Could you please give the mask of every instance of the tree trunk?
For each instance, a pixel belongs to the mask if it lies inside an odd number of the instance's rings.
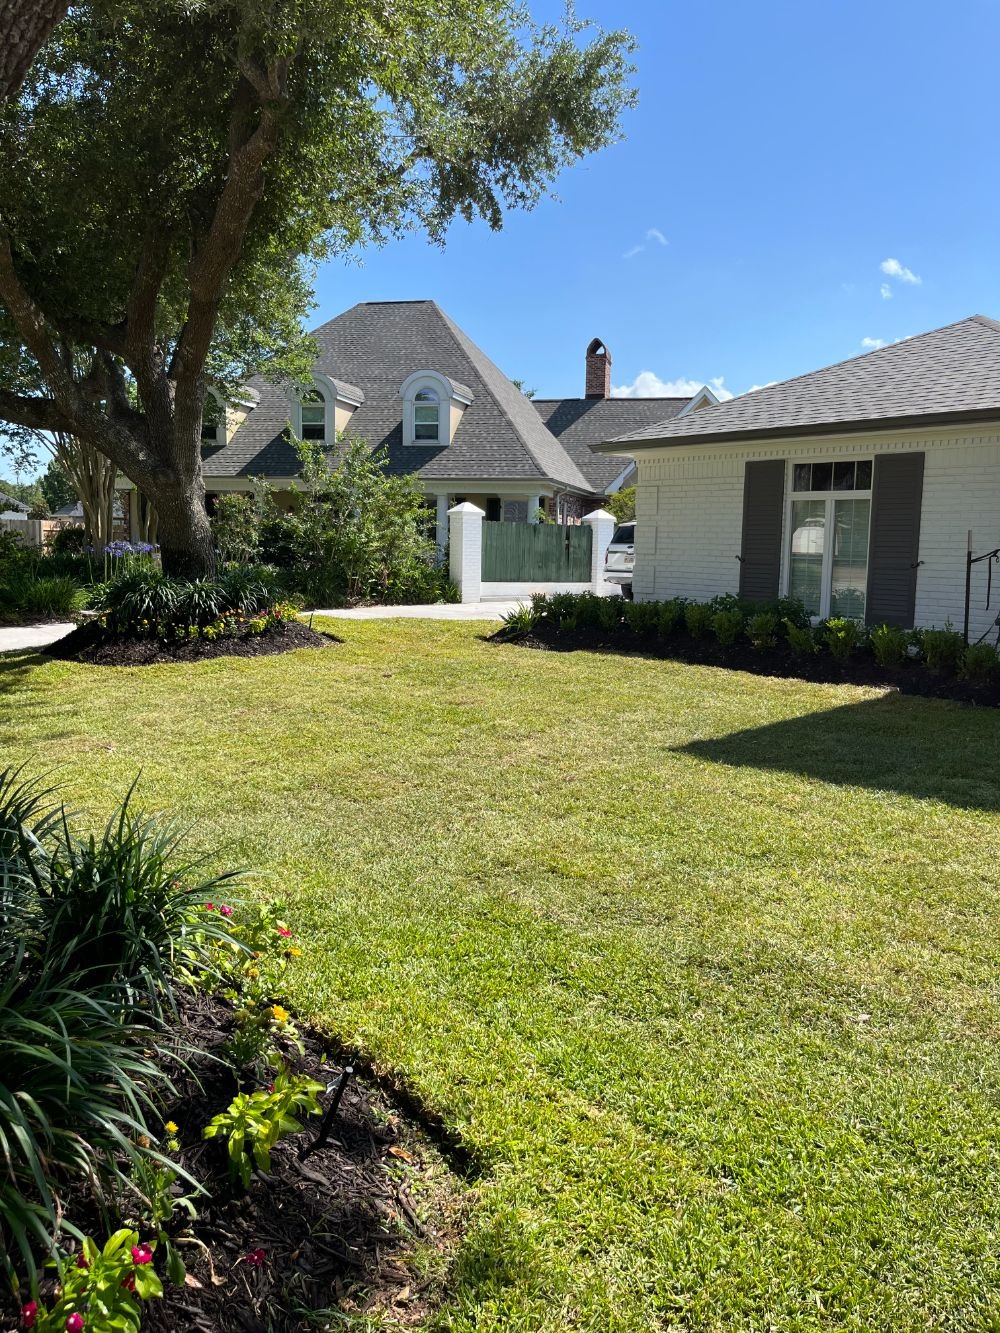
[[[166,573],[183,578],[212,577],[216,566],[213,535],[205,504],[205,488],[200,474],[184,484],[173,484],[147,492],[147,497],[155,508],[162,567]]]
[[[69,7],[68,0],[0,0],[0,102],[14,96],[20,88],[35,56],[51,32],[65,15]]]

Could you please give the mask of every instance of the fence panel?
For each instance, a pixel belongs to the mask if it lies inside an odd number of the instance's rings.
[[[589,526],[496,522],[485,522],[482,526],[482,581],[487,582],[516,582],[523,581],[585,583],[591,579],[592,530]]]

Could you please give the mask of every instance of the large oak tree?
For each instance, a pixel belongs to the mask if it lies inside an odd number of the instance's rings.
[[[438,241],[456,216],[500,227],[504,208],[534,205],[565,165],[617,138],[622,109],[631,103],[628,38],[576,23],[538,29],[512,0],[161,0],[156,6],[75,4],[36,57],[19,95],[0,106],[0,422],[72,435],[107,456],[154,503],[165,566],[198,573],[213,563],[201,470],[201,419],[209,384],[229,393],[253,372],[304,380],[309,359],[299,320],[308,303],[310,266],[332,254],[417,227]]]

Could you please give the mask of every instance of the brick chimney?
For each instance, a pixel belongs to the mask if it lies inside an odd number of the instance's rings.
[[[587,399],[605,399],[610,396],[611,386],[611,355],[600,339],[594,338],[589,345],[586,354],[586,372],[585,395]]]

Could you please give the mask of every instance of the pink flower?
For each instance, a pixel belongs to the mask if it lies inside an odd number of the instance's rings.
[[[203,903],[204,910],[211,911],[215,910],[214,904],[210,902]]]
[[[278,935],[286,938],[291,936],[292,932],[289,928],[282,926],[278,926],[277,931]]]
[[[129,1274],[122,1279],[121,1286],[131,1292],[135,1292],[135,1278],[133,1274]]]
[[[233,915],[233,908],[227,905],[223,905],[218,908],[221,916],[228,918]]]
[[[68,1333],[80,1333],[84,1328],[85,1323],[84,1316],[78,1312],[74,1312],[66,1319],[65,1328]]]
[[[153,1253],[151,1247],[147,1244],[140,1244],[142,1245],[133,1246],[131,1251],[133,1262],[139,1266],[151,1263],[153,1258]]]
[[[250,1251],[246,1254],[245,1259],[246,1263],[252,1266],[257,1267],[262,1266],[266,1259],[266,1251],[262,1248],[258,1248]]]
[[[24,1328],[32,1328],[35,1324],[37,1320],[38,1310],[37,1303],[33,1300],[24,1304],[21,1309],[21,1323]]]

